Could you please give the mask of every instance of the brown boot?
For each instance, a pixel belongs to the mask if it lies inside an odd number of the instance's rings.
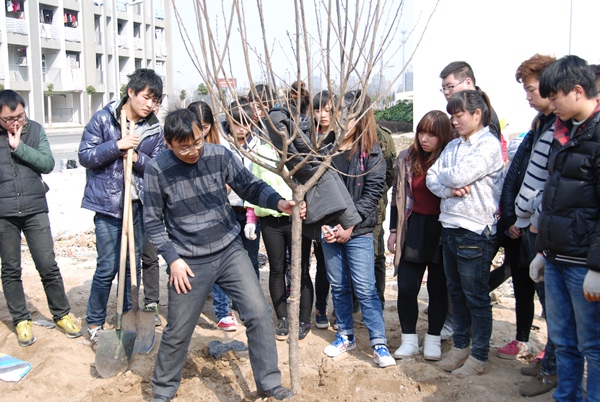
[[[519,387],[519,392],[522,396],[527,397],[531,397],[543,394],[550,391],[557,386],[558,382],[557,375],[546,375],[540,371],[528,381]]]
[[[490,366],[488,361],[478,361],[474,356],[469,356],[462,367],[452,371],[452,375],[472,376],[483,375],[489,372]]]
[[[457,369],[463,365],[470,355],[470,348],[459,349],[453,346],[452,348],[446,357],[442,360],[438,362],[438,367],[445,371],[451,372]]]

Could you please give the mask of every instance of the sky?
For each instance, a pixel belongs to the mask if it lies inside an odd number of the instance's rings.
[[[535,113],[527,104],[522,86],[513,78],[520,63],[536,53],[553,55],[559,57],[572,53],[582,57],[592,64],[600,63],[600,46],[595,44],[597,35],[597,20],[600,13],[600,0],[505,0],[501,1],[461,0],[440,0],[433,12],[437,0],[405,1],[401,21],[395,28],[391,46],[384,55],[384,74],[388,80],[397,80],[393,88],[397,88],[404,65],[412,69],[414,90],[414,125],[428,111],[434,109],[445,110],[445,99],[439,91],[441,84],[439,73],[450,61],[465,60],[473,67],[478,85],[488,94],[499,117],[508,120],[507,132],[518,133],[527,130]],[[288,82],[295,80],[293,53],[287,32],[295,32],[294,0],[264,0],[264,12],[269,46],[274,53],[273,71]],[[190,61],[177,28],[173,33],[174,77],[175,88],[195,89],[202,80]],[[256,1],[242,1],[245,8],[249,43],[261,46],[260,21],[255,11]],[[175,0],[187,30],[197,32],[193,2],[189,0]],[[240,47],[232,51],[231,64],[234,76],[239,79],[238,85],[245,86],[246,68]],[[313,0],[306,2],[307,25],[316,38],[325,23],[317,24]],[[311,39],[309,45],[314,64],[313,71],[318,71],[321,50],[317,40]],[[216,8],[209,11],[214,22],[222,12],[220,4],[230,5],[230,1],[209,1]],[[257,81],[261,80],[261,70],[253,66],[250,71]],[[391,12],[382,15],[381,24],[388,22]],[[320,0],[317,7],[321,9],[328,0]],[[400,1],[388,0],[388,5],[398,5]],[[403,35],[407,42],[403,50],[401,45]],[[301,78],[305,78],[307,71],[302,71]],[[409,59],[414,49],[414,59]],[[362,1],[366,6],[372,2]]]

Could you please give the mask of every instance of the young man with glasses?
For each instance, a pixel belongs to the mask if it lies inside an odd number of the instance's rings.
[[[165,148],[163,130],[153,111],[162,96],[163,86],[162,80],[152,69],[137,69],[129,78],[125,97],[110,103],[94,114],[84,130],[79,149],[79,160],[81,165],[87,169],[87,180],[81,207],[97,212],[94,218],[98,257],[96,270],[92,282],[87,308],[88,332],[94,349],[98,331],[103,329],[112,282],[118,272],[122,223],[124,178],[124,157],[129,149],[133,149],[132,206],[138,279],[141,268],[140,262],[145,239],[142,222],[142,203],[144,188],[143,176],[146,165],[151,159]],[[123,135],[120,124],[122,109],[127,117],[127,128],[131,122],[135,122],[135,133]],[[130,277],[126,276],[124,311],[129,311],[131,307]]]
[[[291,215],[295,203],[285,199],[264,182],[256,178],[230,150],[218,144],[203,143],[199,118],[189,109],[180,109],[169,114],[165,121],[165,138],[169,151],[162,153],[149,163],[145,171],[144,224],[150,240],[157,248],[169,266],[169,303],[168,322],[164,330],[157,356],[152,383],[154,395],[152,401],[170,401],[179,388],[190,342],[206,299],[214,283],[218,284],[233,300],[244,318],[251,364],[259,397],[272,397],[278,400],[293,397],[292,390],[282,387],[271,311],[240,236],[240,226],[228,198],[227,187],[253,204],[279,211]],[[303,218],[307,210],[303,207],[299,213]]]
[[[25,103],[23,99],[17,92],[10,90],[0,91],[0,184],[0,252],[2,285],[8,309],[17,333],[17,339],[20,346],[28,346],[37,341],[32,331],[31,315],[27,308],[21,277],[21,233],[25,235],[34,263],[42,281],[48,302],[49,309],[58,328],[70,338],[76,338],[82,335],[80,329],[69,315],[70,307],[65,291],[61,274],[56,262],[45,194],[49,190],[41,178],[41,173],[51,173],[55,164],[43,127],[35,121],[28,120],[24,111]]]

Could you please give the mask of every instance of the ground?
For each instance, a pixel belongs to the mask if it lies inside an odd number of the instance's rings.
[[[374,365],[366,331],[359,313],[355,315],[357,334],[357,349],[335,360],[324,357],[323,348],[336,338],[334,330],[313,329],[299,345],[301,389],[292,401],[452,401],[523,401],[517,389],[528,377],[521,376],[519,369],[532,358],[509,361],[496,358],[495,350],[513,339],[515,331],[514,301],[510,279],[495,292],[493,334],[490,353],[491,371],[487,375],[470,378],[456,378],[419,357],[398,361],[398,366],[381,369]],[[3,295],[0,299],[0,351],[26,361],[32,365],[31,371],[18,383],[0,382],[0,399],[14,401],[112,401],[117,399],[122,402],[149,400],[152,396],[150,382],[163,327],[157,327],[156,346],[148,355],[134,355],[127,372],[114,378],[102,379],[94,368],[94,355],[86,336],[70,340],[57,330],[34,326],[37,342],[26,348],[19,347]],[[95,237],[92,230],[92,214],[79,208],[85,175],[81,169],[44,176],[51,189],[48,195],[56,252],[75,321],[83,327],[88,294],[95,266]],[[207,303],[192,340],[181,385],[174,401],[248,401],[256,399],[256,389],[246,352],[230,352],[219,360],[208,354],[208,343],[213,340],[227,341],[233,339],[246,342],[243,326],[233,333],[225,333],[215,327],[215,318],[211,305]],[[26,246],[23,241],[23,279],[28,305],[34,321],[51,320],[42,286]],[[384,314],[389,345],[392,352],[399,346],[401,337],[396,306],[396,284],[392,274],[390,254]],[[546,342],[545,321],[540,318],[541,306],[536,301],[536,311],[530,343],[536,354]],[[276,342],[283,384],[289,387],[288,342]],[[423,286],[419,300],[420,313],[418,331],[421,340],[426,330],[427,317],[423,312],[427,302],[427,292]],[[116,281],[108,307],[110,324],[114,323]],[[268,296],[268,264],[261,268],[261,283]],[[161,295],[166,295],[167,276],[162,265],[161,270]],[[167,300],[161,296],[160,313],[165,324]],[[529,399],[535,401],[551,401],[551,393]],[[452,340],[442,342],[444,355],[451,348]]]

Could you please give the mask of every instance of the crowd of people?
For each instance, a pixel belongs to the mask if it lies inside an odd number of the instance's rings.
[[[94,348],[105,326],[111,285],[118,271],[124,213],[124,164],[133,164],[131,192],[137,279],[144,282],[144,310],[155,312],[155,325],[163,325],[158,312],[159,292],[158,254],[168,263],[168,311],[152,379],[153,401],[170,401],[179,387],[191,337],[210,293],[219,329],[237,331],[236,312],[245,329],[258,395],[282,400],[294,395],[282,385],[275,342],[290,338],[286,273],[291,261],[300,260],[299,340],[305,339],[313,324],[319,329],[335,328],[337,337],[322,352],[332,358],[355,349],[354,313],[361,311],[375,364],[383,369],[420,353],[443,370],[459,376],[483,375],[490,371],[489,355],[493,321],[490,292],[511,275],[515,292],[516,338],[496,351],[498,358],[513,359],[530,354],[529,342],[536,290],[548,325],[548,345],[522,373],[532,377],[518,389],[523,396],[534,396],[553,390],[556,401],[600,400],[600,207],[600,134],[599,69],[574,55],[557,59],[536,54],[517,67],[516,80],[523,85],[529,105],[538,112],[530,131],[507,145],[489,98],[478,86],[469,63],[452,61],[440,74],[447,111],[430,110],[417,122],[414,143],[397,156],[390,131],[376,124],[372,102],[361,89],[335,95],[324,90],[311,98],[303,83],[298,81],[281,97],[265,85],[254,86],[248,95],[234,99],[221,122],[205,101],[169,113],[162,125],[156,115],[162,96],[162,79],[151,69],[137,69],[130,77],[125,96],[95,113],[83,131],[78,160],[88,171],[82,206],[93,211],[98,257],[86,311],[87,333]],[[83,335],[71,317],[60,271],[55,260],[42,173],[49,173],[55,165],[43,127],[26,117],[23,97],[11,90],[0,91],[0,247],[2,287],[21,347],[36,342],[21,280],[20,237],[23,232],[41,277],[56,327],[72,339]],[[384,221],[391,187],[388,251],[394,254],[394,272],[398,286],[397,311],[402,332],[401,345],[391,354],[384,319],[385,265]],[[429,298],[427,331],[419,348],[417,295],[426,269]],[[290,179],[302,185],[320,174],[302,202],[293,202],[289,182],[275,172],[280,165],[293,174]],[[269,304],[260,286],[258,255],[261,234],[269,260]],[[292,249],[292,209],[298,208],[303,221],[302,250]],[[491,272],[492,260],[501,246],[505,252],[505,265]],[[132,308],[129,275],[125,276],[124,313]],[[125,135],[120,124],[122,112],[135,131]],[[443,357],[441,341],[452,336],[452,349]],[[317,269],[314,285],[308,271],[314,254]],[[330,292],[334,311],[326,311]],[[583,389],[584,367],[588,385]]]

